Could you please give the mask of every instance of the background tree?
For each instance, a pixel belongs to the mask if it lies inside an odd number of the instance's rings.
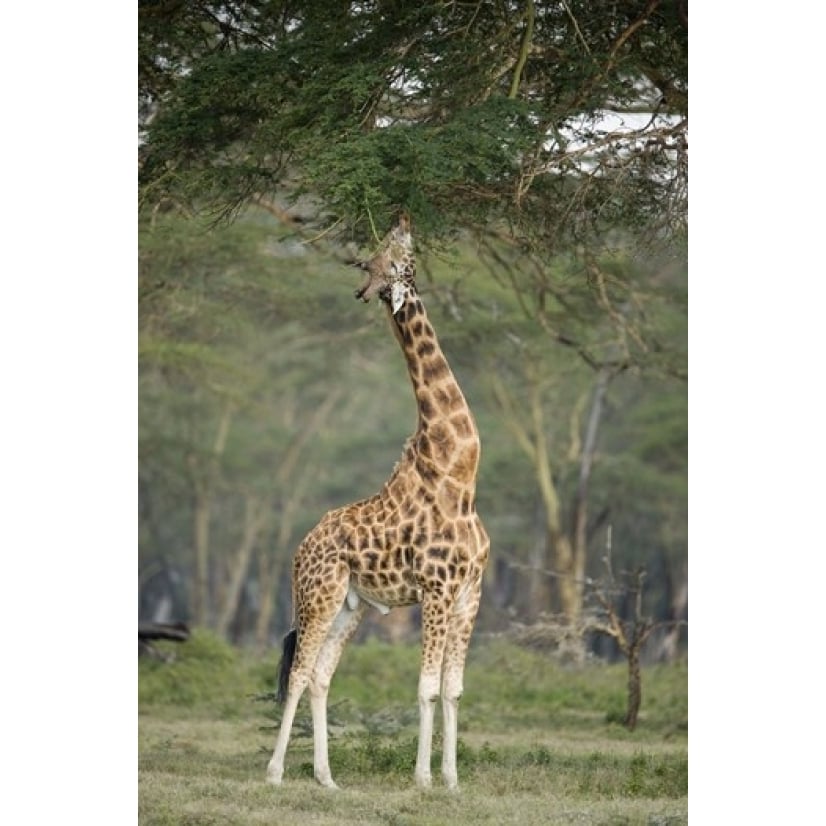
[[[335,333],[336,315],[344,302],[354,303],[348,291],[335,290],[326,302],[311,292],[299,254],[288,244],[282,247],[253,221],[241,221],[220,232],[206,232],[204,224],[171,214],[142,222],[140,284],[140,482],[144,559],[180,562],[189,572],[191,621],[229,632],[255,558],[267,590],[261,599],[260,614],[271,612],[271,531],[286,545],[305,516],[296,512],[297,501],[317,470],[315,457],[324,446],[322,431],[333,410],[346,422],[355,400],[361,401],[370,389],[360,390],[342,405],[343,388],[337,378],[363,338],[363,322]],[[293,277],[273,277],[286,267]]]

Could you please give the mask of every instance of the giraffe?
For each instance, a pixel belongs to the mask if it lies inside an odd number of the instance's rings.
[[[473,415],[441,349],[415,285],[416,266],[409,217],[404,213],[369,260],[360,265],[369,275],[355,296],[365,302],[376,295],[386,307],[392,330],[403,351],[418,408],[418,423],[391,475],[376,495],[326,513],[299,545],[294,559],[292,583],[294,627],[285,637],[279,676],[279,698],[284,704],[282,722],[267,772],[268,781],[278,786],[282,781],[285,756],[296,709],[304,691],[308,687],[313,727],[315,779],[324,787],[337,788],[329,768],[327,736],[327,699],[330,682],[345,645],[370,606],[385,614],[395,607],[422,603],[422,648],[418,695],[420,722],[415,781],[422,788],[431,786],[431,750],[435,705],[441,694],[443,717],[442,779],[449,789],[457,788],[456,750],[458,702],[462,694],[465,658],[480,602],[482,579],[489,552],[489,537],[475,509],[475,487],[481,444]]]

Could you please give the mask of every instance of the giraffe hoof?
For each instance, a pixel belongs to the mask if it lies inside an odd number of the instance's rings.
[[[432,780],[430,776],[426,775],[416,775],[415,780],[417,786],[421,789],[427,789],[431,788],[432,784]]]
[[[270,784],[280,786],[282,782],[283,770],[279,768],[272,763],[269,763],[267,770],[266,781]]]

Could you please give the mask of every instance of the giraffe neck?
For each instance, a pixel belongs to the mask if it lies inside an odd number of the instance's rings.
[[[455,483],[474,489],[479,458],[479,435],[474,419],[459,385],[441,349],[420,297],[414,292],[409,295],[402,306],[395,314],[390,312],[392,327],[404,354],[418,407],[417,429],[408,443],[403,462],[412,463],[424,481],[434,487],[440,478],[449,477]]]

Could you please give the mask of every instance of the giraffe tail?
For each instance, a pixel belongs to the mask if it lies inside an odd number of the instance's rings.
[[[289,678],[295,654],[297,639],[297,629],[293,628],[285,635],[283,641],[282,656],[278,668],[278,685],[276,699],[279,704],[282,704],[286,698],[289,684]]]

